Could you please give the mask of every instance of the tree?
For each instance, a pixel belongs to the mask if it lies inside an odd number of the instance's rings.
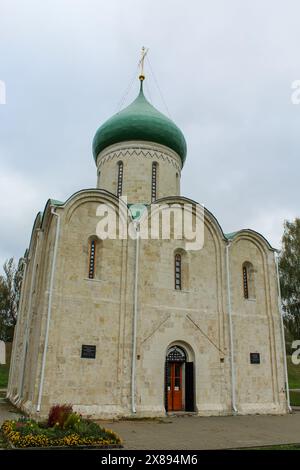
[[[3,268],[4,274],[0,276],[0,340],[7,341],[12,341],[14,328],[17,319],[17,315],[20,298],[21,288],[24,270],[24,258],[20,258],[17,265],[16,264],[14,258],[10,258],[4,263]]]
[[[282,250],[280,255],[279,264],[280,281],[285,325],[288,331],[288,334],[291,339],[300,339],[300,219],[296,218],[293,222],[285,221],[284,226],[284,231],[282,239]]]

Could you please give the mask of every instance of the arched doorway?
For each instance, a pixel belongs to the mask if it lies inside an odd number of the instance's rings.
[[[165,366],[165,405],[166,411],[194,411],[194,366],[193,362],[189,362],[186,352],[183,347],[176,345],[169,347],[167,352]]]

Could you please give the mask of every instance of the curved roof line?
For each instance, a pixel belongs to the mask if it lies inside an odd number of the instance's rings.
[[[95,188],[85,188],[87,189],[82,189],[78,191],[77,191],[67,198],[65,202],[53,199],[48,199],[45,206],[44,210],[42,213],[42,220],[41,224],[42,226],[43,222],[48,206],[60,207],[64,207],[74,198],[79,194],[81,193],[88,192],[98,192],[105,195],[106,194],[108,195],[117,201],[123,201],[119,197],[109,191],[103,189]]]
[[[242,229],[234,232],[228,233],[224,233],[224,232],[218,220],[211,211],[209,211],[204,205],[205,213],[206,213],[210,214],[209,215],[214,221],[218,227],[225,241],[230,241],[234,239],[235,237],[244,232],[256,235],[267,245],[269,249],[273,251],[279,251],[270,244],[270,243],[261,233],[256,231],[252,229]],[[178,199],[186,201],[190,203],[196,204],[200,204],[198,202],[186,197],[178,196],[169,196],[167,197],[161,198],[154,201],[154,205],[156,203],[162,202],[169,199]]]
[[[34,233],[36,229],[41,227],[42,221],[42,217],[43,215],[41,211],[39,211],[36,216],[33,224],[31,234],[29,243],[28,247],[25,251],[25,255],[27,250],[28,253],[26,254],[29,254],[31,247],[32,242]]]
[[[65,207],[73,198],[81,193],[88,192],[98,192],[105,195],[106,194],[111,197],[117,201],[123,201],[119,197],[109,191],[103,189],[95,188],[87,188],[75,192],[64,202],[58,200],[52,199],[48,199],[46,203],[45,207],[43,211],[37,214],[34,222],[30,239],[29,248],[30,248],[33,233],[36,227],[38,217],[40,217],[40,222],[39,226],[42,227],[48,206]],[[227,242],[234,241],[236,237],[245,233],[255,235],[263,241],[271,251],[279,251],[273,247],[267,239],[259,232],[248,228],[228,233],[224,233],[224,232],[218,220],[211,211],[209,211],[204,205],[204,210],[214,222],[218,228],[223,239]],[[182,196],[169,196],[161,198],[154,201],[152,204],[177,200],[189,203],[191,204],[200,205],[200,203],[196,201],[186,197]],[[134,205],[135,204],[130,204],[127,206]]]
[[[79,194],[85,192],[95,192],[104,193],[110,196],[110,197],[113,196],[113,198],[119,201],[121,199],[113,193],[104,189],[94,188],[85,188],[87,189],[82,189],[78,191],[77,191],[67,198],[65,202],[58,201],[53,199],[49,199],[49,200],[53,206],[54,205],[58,207],[61,206],[66,206],[69,202],[72,199]]]
[[[259,232],[252,229],[247,228],[245,229],[241,229],[237,231],[225,234],[226,239],[229,241],[233,240],[240,235],[244,233],[252,234],[257,236],[267,245],[270,250],[275,251],[279,251],[275,248],[273,247],[272,246],[268,240]]]

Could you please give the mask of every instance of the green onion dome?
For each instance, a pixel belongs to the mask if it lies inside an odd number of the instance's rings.
[[[140,92],[136,99],[127,107],[113,116],[102,125],[97,131],[93,140],[93,154],[96,161],[98,154],[110,145],[126,141],[139,140],[158,143],[167,147],[175,151],[180,157],[183,165],[185,160],[187,148],[185,139],[183,134],[173,121],[161,113],[150,104],[145,97],[143,92],[142,81],[141,84]]]

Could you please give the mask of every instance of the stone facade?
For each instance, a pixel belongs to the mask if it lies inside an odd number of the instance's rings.
[[[126,195],[128,199],[128,203],[151,203],[151,191],[152,163],[157,162],[157,199],[171,195],[178,196],[180,192],[181,161],[179,156],[173,151],[162,145],[138,141],[131,141],[131,142],[113,145],[107,148],[100,153],[97,159],[98,180],[97,187],[104,189],[115,194],[117,193],[118,169],[118,162],[122,161],[124,166],[123,187],[122,193]]]
[[[124,163],[123,191],[128,197],[128,203],[151,203],[151,162],[158,162],[157,198],[167,205],[183,205],[187,200],[180,196],[181,161],[176,153],[158,144],[135,141],[111,146],[100,153],[97,160],[98,188],[81,191],[71,196],[65,203],[49,200],[43,213],[37,216],[32,232],[13,348],[8,393],[9,400],[34,417],[45,417],[52,404],[70,403],[84,415],[99,418],[130,416],[165,416],[165,362],[168,349],[173,345],[181,347],[194,368],[193,394],[194,398],[194,411],[200,415],[224,415],[234,413],[287,413],[285,390],[285,361],[279,307],[274,251],[261,235],[251,230],[242,230],[231,236],[225,236],[214,216],[206,209],[204,220],[204,247],[197,251],[186,251],[186,240],[138,240],[131,239],[97,240],[96,229],[99,218],[96,214],[98,204],[105,203],[119,211],[119,199],[117,195],[117,165],[120,160]],[[252,265],[253,296],[244,298],[243,266],[246,261]],[[182,289],[174,289],[174,256],[179,250],[182,255]],[[89,246],[92,239],[96,239],[96,257],[93,279],[89,278]],[[82,345],[96,345],[96,358],[81,358]],[[260,353],[260,364],[250,364],[250,353]]]

